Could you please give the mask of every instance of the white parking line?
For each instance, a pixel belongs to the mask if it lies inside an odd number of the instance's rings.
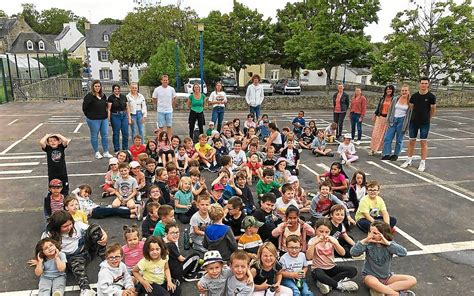
[[[320,163],[316,164],[316,165],[321,168],[325,171],[328,172],[326,171],[330,171],[330,167],[322,163]]]
[[[453,139],[457,139],[456,138],[449,136],[448,136],[438,133],[431,131],[429,132],[432,134],[437,135],[450,139],[455,140]]]
[[[438,117],[433,117],[433,119],[436,119],[449,122],[458,124],[459,125],[464,125],[467,123],[464,123],[457,121],[447,119]]]
[[[13,124],[19,120],[17,119],[14,120],[7,124],[9,126]]]
[[[54,115],[50,117],[57,118],[79,118],[82,116],[76,116],[60,115]]]
[[[82,160],[78,161],[69,161],[65,163],[67,164],[74,164],[89,163],[94,162],[91,160]],[[40,164],[45,165],[48,164],[46,163],[48,162],[44,162]]]
[[[470,158],[474,158],[474,156],[472,155],[468,155],[464,156],[449,156],[431,157],[427,157],[427,160],[434,160],[451,159],[459,159]],[[402,156],[397,159],[401,160],[406,160],[407,158],[407,156]],[[415,155],[414,154],[413,159],[420,159],[422,158],[418,155]]]
[[[396,173],[389,170],[383,167],[377,163],[373,161],[365,161],[368,163],[384,171],[389,173],[391,175],[395,175]]]
[[[2,163],[1,162],[0,167],[19,166],[32,166],[40,164],[40,162],[22,162],[18,163]]]
[[[0,171],[0,175],[4,175],[17,174],[29,174],[33,171],[31,170],[12,170],[8,171]]]
[[[308,165],[302,164],[299,165],[303,167],[312,173],[316,176],[320,175],[315,171],[307,166]]]
[[[474,133],[473,132],[465,131],[457,128],[454,130],[461,132],[469,134],[474,135]]]
[[[47,156],[43,153],[43,155],[39,155],[23,156],[0,156],[0,160],[5,160],[22,159],[30,159],[43,158]]]
[[[79,133],[79,130],[83,124],[84,123],[79,123],[75,130],[74,129],[73,133]]]
[[[413,244],[422,250],[424,250],[425,246],[420,242],[413,237],[407,233],[403,231],[403,230],[396,226],[395,225],[396,232],[403,236],[405,238]]]
[[[46,175],[28,175],[30,176],[26,176],[6,177],[0,177],[0,180],[13,180],[28,179],[47,178],[49,177]],[[104,173],[89,173],[85,174],[68,174],[68,177],[79,177],[98,176],[103,176],[106,174]],[[2,173],[1,171],[0,174]]]
[[[19,140],[18,140],[12,144],[0,153],[0,155],[4,155],[18,144],[29,137],[32,134],[44,124],[42,123],[40,123],[24,136]]]

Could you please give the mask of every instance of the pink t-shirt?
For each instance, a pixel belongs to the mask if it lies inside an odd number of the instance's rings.
[[[334,246],[328,241],[324,242],[321,242],[317,244],[316,244],[314,252],[313,259],[312,269],[318,268],[327,270],[332,268],[335,266],[334,259]],[[310,241],[317,238],[312,238],[308,243],[309,245],[313,243]]]
[[[132,249],[131,249],[126,245],[122,246],[122,248],[124,256],[124,262],[128,269],[129,268],[133,268],[143,257],[143,251],[144,241],[140,241],[136,247]]]
[[[345,183],[346,178],[345,178],[344,174],[340,173],[336,176],[332,175],[330,172],[326,172],[327,173],[323,173],[321,176],[330,179],[333,184],[333,186],[340,186]]]

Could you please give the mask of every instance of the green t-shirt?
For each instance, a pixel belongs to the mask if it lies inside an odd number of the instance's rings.
[[[191,110],[196,111],[194,112],[199,113],[203,112],[205,96],[204,94],[201,94],[199,99],[194,98],[194,94],[192,94],[189,97],[190,102],[191,100]]]
[[[153,236],[155,236],[163,238],[165,233],[165,226],[163,222],[161,221],[159,221],[156,225],[153,234]]]
[[[274,188],[278,188],[282,186],[277,182],[275,181],[272,181],[272,183],[268,184],[265,183],[261,180],[260,179],[257,183],[256,188],[257,195],[260,195],[269,192]]]

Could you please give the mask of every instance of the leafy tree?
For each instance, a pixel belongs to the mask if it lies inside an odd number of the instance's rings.
[[[289,55],[296,55],[301,63],[308,69],[320,69],[324,68],[328,74],[326,84],[329,85],[330,81],[329,74],[332,68],[351,61],[361,64],[357,60],[361,57],[365,57],[367,53],[371,50],[370,38],[364,34],[363,29],[369,24],[378,20],[376,11],[380,10],[380,4],[378,0],[370,1],[319,0],[308,0],[305,4],[307,9],[314,13],[289,24],[290,27],[294,34],[289,40],[285,42],[285,53]]]
[[[171,41],[165,41],[157,48],[156,52],[149,60],[148,67],[146,71],[140,79],[140,84],[145,85],[153,86],[158,85],[160,80],[160,76],[164,74],[169,74],[169,81],[170,85],[175,86],[176,84],[176,76],[175,43]],[[185,76],[186,70],[187,65],[184,52],[181,46],[178,51],[179,59],[179,68],[180,80],[183,81],[181,78]]]
[[[270,37],[270,19],[263,20],[263,15],[251,10],[238,2],[234,1],[233,11],[228,14],[220,14],[220,12],[212,11],[204,21],[206,28],[204,33],[205,55],[217,63],[231,67],[235,70],[237,74],[248,65],[253,64],[259,64],[264,62],[268,59],[272,46],[272,41]]]
[[[114,24],[118,25],[122,25],[123,21],[119,19],[109,18],[106,18],[102,19],[99,23],[99,24],[104,25]]]
[[[472,54],[474,50],[473,31],[474,25],[470,0],[465,0],[462,4],[457,4],[450,0],[445,2],[432,1],[426,6],[422,6],[415,1],[411,2],[416,5],[414,9],[408,9],[396,15],[391,24],[394,32],[386,37],[387,42],[376,55],[377,64],[373,69],[373,80],[383,84],[389,81],[416,80],[421,76],[427,76],[434,81],[441,81],[442,85],[451,82],[473,82],[471,73],[472,63]]]
[[[125,64],[139,64],[147,62],[161,44],[167,41],[177,39],[188,61],[190,61],[197,54],[198,38],[198,34],[195,24],[198,18],[196,13],[189,8],[181,9],[173,5],[166,6],[148,6],[139,8],[125,17],[123,24],[111,37],[109,48],[112,57]]]
[[[36,6],[34,4],[30,3],[23,3],[22,5],[21,3],[22,9],[22,11],[20,15],[24,18],[25,22],[35,31],[36,31],[37,33],[41,26],[39,22],[38,21],[40,17],[40,13],[36,10]]]
[[[203,62],[204,62],[204,75],[206,84],[208,89],[209,90],[214,89],[215,83],[219,81],[222,74],[226,71],[226,67],[213,61],[209,59],[205,58]],[[199,67],[194,67],[188,71],[185,78],[196,77],[200,77],[200,71]],[[210,92],[208,91],[208,95]]]
[[[82,67],[83,63],[81,60],[75,59],[68,59],[67,62],[67,67],[68,77],[71,78],[80,78],[81,76]]]
[[[0,17],[8,17],[8,15],[2,10],[0,10]]]

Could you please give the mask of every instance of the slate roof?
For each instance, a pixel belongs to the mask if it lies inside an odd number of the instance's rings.
[[[109,42],[107,42],[103,41],[103,35],[105,34],[109,35],[109,39],[112,36],[113,32],[119,28],[119,25],[109,25],[91,24],[89,30],[86,30],[86,47],[91,48],[104,48],[108,47]]]
[[[11,18],[2,17],[1,19],[0,17],[0,38],[5,36],[6,35],[10,32],[11,28],[13,28],[15,23],[17,19]]]
[[[54,42],[57,36],[58,35],[50,34],[41,34],[42,37],[49,43],[54,46],[55,46],[55,42]]]
[[[16,39],[13,43],[9,51],[9,52],[14,53],[46,53],[55,54],[59,53],[59,51],[43,37],[37,33],[20,33]],[[30,39],[33,43],[33,50],[28,50],[26,42]],[[45,50],[39,50],[39,46],[38,43],[41,39],[45,45]]]
[[[56,36],[55,40],[60,40],[68,33],[70,29],[69,25],[68,25],[64,27],[63,28],[59,35]]]
[[[76,43],[71,46],[72,47],[67,50],[70,52],[74,52],[86,39],[86,37],[81,37]]]

